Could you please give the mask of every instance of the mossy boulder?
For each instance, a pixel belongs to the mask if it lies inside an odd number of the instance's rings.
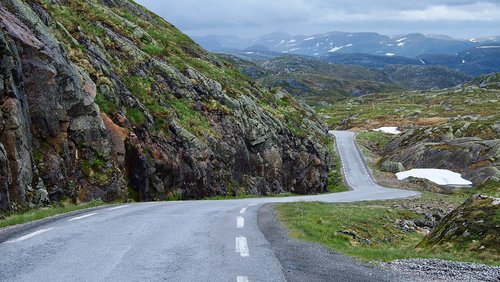
[[[421,248],[432,249],[436,251],[443,250],[454,250],[458,251],[463,250],[476,251],[480,255],[489,256],[493,258],[492,262],[500,260],[500,199],[479,195],[474,195],[463,204],[446,216],[440,224],[418,244],[417,248]]]

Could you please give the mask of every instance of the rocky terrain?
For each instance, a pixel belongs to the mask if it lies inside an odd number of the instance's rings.
[[[439,220],[436,226],[431,227],[431,232],[416,246],[417,250],[428,250],[434,252],[454,252],[458,253],[473,252],[477,258],[498,263],[500,251],[500,220],[499,216],[500,199],[479,195],[475,195],[443,218]],[[419,281],[451,280],[458,281],[498,281],[500,277],[500,267],[432,259],[406,259],[383,263],[384,266],[401,274],[406,279],[414,280],[416,274],[420,277]],[[422,221],[416,221],[409,225],[421,225]]]
[[[264,90],[243,76],[228,63],[206,52],[168,23],[129,0],[41,1],[0,0],[0,114],[0,211],[6,211],[32,207],[62,200],[78,202],[100,198],[106,201],[122,200],[191,199],[221,195],[268,194],[291,192],[305,194],[326,191],[330,156],[326,144],[329,138],[314,112],[297,102],[285,92]]]
[[[481,254],[493,256],[492,261],[498,261],[500,254],[500,199],[486,196],[474,195],[463,204],[446,216],[426,237],[422,242],[418,244],[417,248],[464,249],[475,251]]]
[[[373,93],[380,93],[395,92],[403,90],[418,90],[441,89],[455,86],[470,80],[469,76],[445,67],[435,66],[397,65],[395,60],[393,65],[388,65],[382,68],[374,68],[325,62],[313,57],[294,55],[288,55],[271,58],[260,57],[256,59],[248,58],[244,55],[238,56],[219,54],[221,58],[232,61],[242,73],[266,87],[280,87],[285,89],[290,93],[296,96],[307,97],[315,97],[319,96],[333,100],[341,98],[361,96]],[[246,52],[254,54],[256,52]]]
[[[325,117],[332,128],[342,129],[369,130],[384,126],[397,126],[402,131],[401,135],[386,136],[384,141],[369,149],[381,157],[376,160],[376,166],[392,173],[415,168],[434,168],[447,169],[460,173],[467,179],[478,185],[488,182],[498,183],[500,176],[500,132],[499,117],[497,107],[500,100],[498,89],[498,73],[479,77],[456,88],[427,92],[407,92],[391,94],[376,94],[348,100],[341,103],[315,107]],[[441,190],[445,187],[436,187],[425,182],[419,183],[431,190]]]

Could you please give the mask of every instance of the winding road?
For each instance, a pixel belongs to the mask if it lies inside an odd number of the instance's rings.
[[[281,281],[302,280],[317,281],[318,269],[308,273],[296,274],[297,264],[306,265],[300,261],[315,262],[315,266],[322,267],[318,251],[309,246],[301,247],[300,243],[281,244],[283,237],[276,237],[279,232],[273,229],[276,224],[258,209],[267,203],[304,201],[347,202],[401,198],[417,196],[417,192],[379,187],[373,182],[354,142],[354,132],[333,131],[337,141],[337,148],[341,156],[345,177],[352,191],[325,195],[214,201],[156,202],[122,205],[102,208],[71,216],[63,216],[32,229],[10,234],[0,245],[0,281],[224,281]],[[343,275],[347,277],[358,270],[357,266],[346,264],[336,273],[328,273],[331,281],[338,280]],[[370,277],[370,269],[359,265],[360,271]],[[324,258],[336,267],[326,251]],[[0,230],[0,234],[8,232]]]

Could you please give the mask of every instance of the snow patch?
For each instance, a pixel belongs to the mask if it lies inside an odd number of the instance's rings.
[[[475,48],[480,49],[489,49],[496,48],[500,48],[500,46],[480,46]]]
[[[348,44],[343,47],[352,47],[354,45],[352,44]]]
[[[396,173],[397,180],[403,180],[409,177],[423,178],[433,182],[439,185],[460,185],[469,186],[473,184],[472,182],[461,177],[460,173],[456,173],[449,170],[439,169],[413,169],[408,171]]]
[[[389,56],[395,56],[395,54],[393,53],[387,53],[384,55]]]
[[[398,42],[398,43],[403,41],[407,39],[408,38],[405,37],[401,38],[395,41],[397,42]]]
[[[293,39],[287,42],[288,43],[295,43],[296,41],[297,40]]]
[[[352,37],[353,35],[354,34],[351,34],[347,35],[347,37]]]
[[[381,128],[373,129],[373,131],[379,132],[383,132],[385,133],[397,135],[402,133],[403,132],[399,131],[397,127],[379,127]]]
[[[327,52],[332,53],[333,53],[345,47],[343,46],[339,46],[341,47],[335,47],[331,49]]]
[[[309,38],[305,38],[304,41],[308,41],[313,40],[316,38],[314,37],[307,37]]]
[[[254,52],[247,52],[244,54],[251,55],[249,54],[254,54]]]
[[[283,40],[281,40],[280,43],[278,43],[275,47],[279,46],[287,41]]]
[[[426,65],[425,60],[424,62],[421,58],[420,61],[420,62],[425,65]]]
[[[300,48],[292,48],[294,49],[290,49],[289,52],[291,52],[296,51],[302,49]]]
[[[463,58],[462,63],[463,64],[467,63],[466,62]]]
[[[405,46],[405,42],[400,42],[402,43],[398,43],[397,46],[401,47]]]

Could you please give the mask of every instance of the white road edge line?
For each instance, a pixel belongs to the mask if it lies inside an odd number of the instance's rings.
[[[247,276],[237,276],[237,282],[249,282],[249,280]]]
[[[240,216],[238,216],[237,219],[237,228],[240,229],[244,227],[244,221],[245,223],[244,217]]]
[[[247,209],[248,208],[242,208],[240,212],[240,214],[242,214],[246,213]]]
[[[89,214],[77,217],[72,218],[68,220],[69,222],[82,219],[93,216],[99,214],[97,213],[93,213]]]
[[[53,227],[49,228],[40,230],[37,231],[26,235],[13,240],[8,241],[5,243],[16,243],[21,242],[23,241],[31,238],[49,231],[55,228]]]
[[[129,207],[129,205],[121,205],[123,206],[114,207],[106,209],[107,210],[109,211],[116,210],[124,208]]]
[[[236,237],[236,241],[235,239],[236,245],[236,251],[238,254],[239,252],[241,257],[249,257],[249,249],[247,243],[247,238],[245,237]]]

